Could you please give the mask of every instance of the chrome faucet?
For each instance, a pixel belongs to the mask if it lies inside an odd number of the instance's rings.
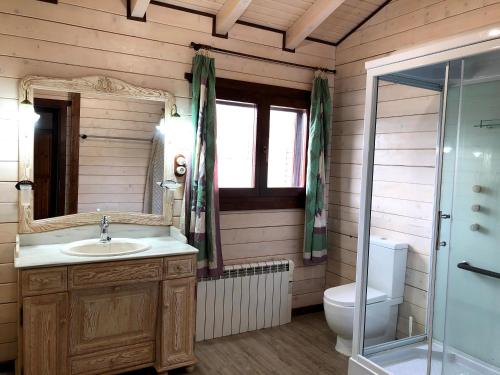
[[[101,219],[99,226],[100,226],[100,243],[108,243],[111,241],[111,237],[108,235],[109,221],[109,216],[104,215]]]

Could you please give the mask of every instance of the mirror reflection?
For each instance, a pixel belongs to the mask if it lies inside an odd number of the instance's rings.
[[[364,345],[365,351],[374,346],[427,333],[429,277],[431,266],[430,258],[433,233],[433,204],[436,174],[436,151],[445,73],[445,64],[441,64],[380,77],[378,81],[377,111],[374,162],[366,307],[365,338]]]
[[[104,211],[132,212],[162,215],[165,190],[157,184],[164,179],[164,136],[161,131],[164,114],[164,103],[160,101],[120,98],[112,96],[81,94],[34,89],[34,111],[41,116],[34,128],[34,203],[33,207],[35,220],[71,214]]]

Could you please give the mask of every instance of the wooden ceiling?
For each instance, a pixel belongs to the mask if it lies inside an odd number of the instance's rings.
[[[208,13],[217,16],[217,34],[226,34],[236,20],[242,21],[279,30],[286,31],[286,47],[292,49],[298,46],[306,37],[313,38],[332,43],[337,43],[346,35],[371,15],[384,4],[387,0],[156,0],[159,2],[200,12]],[[149,0],[131,0],[138,10],[139,17],[145,4],[149,4]]]

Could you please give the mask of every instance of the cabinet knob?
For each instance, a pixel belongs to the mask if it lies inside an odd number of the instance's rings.
[[[482,187],[479,185],[473,185],[472,187],[472,191],[476,193],[480,193],[482,191]]]
[[[481,206],[479,204],[475,204],[471,206],[471,210],[474,212],[479,212],[481,210]]]

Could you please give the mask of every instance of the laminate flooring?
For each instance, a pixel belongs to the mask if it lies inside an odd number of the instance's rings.
[[[336,337],[327,326],[323,312],[314,313],[295,316],[290,324],[274,328],[264,329],[202,342],[196,344],[195,352],[199,361],[191,375],[320,375],[347,375],[348,358],[336,352],[334,348]],[[153,370],[129,373],[128,375],[149,374],[155,374]],[[182,368],[168,373],[173,375],[178,374],[185,374]]]

